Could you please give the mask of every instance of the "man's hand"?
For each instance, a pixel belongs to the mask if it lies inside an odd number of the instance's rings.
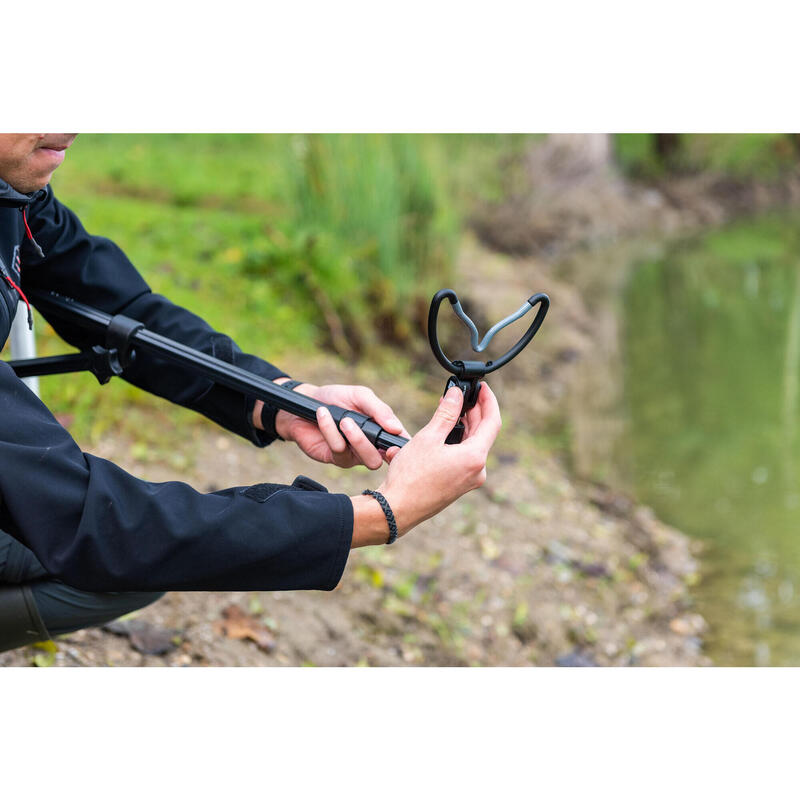
[[[482,485],[486,479],[486,459],[501,427],[501,417],[496,398],[485,381],[481,386],[477,404],[467,412],[465,437],[461,444],[445,445],[445,440],[459,418],[464,397],[458,387],[452,387],[440,401],[439,406],[429,423],[403,448],[391,447],[388,452],[389,469],[385,479],[378,489],[385,497],[393,511],[400,536],[423,521],[438,513],[460,496]],[[356,496],[351,498],[354,509],[354,529],[352,547],[386,543],[389,527],[378,504],[372,497]]]
[[[346,468],[362,464],[373,470],[380,468],[386,456],[384,452],[376,450],[353,420],[346,419],[341,423],[344,436],[339,431],[329,412],[323,407],[318,410],[316,424],[282,410],[278,411],[275,422],[276,431],[285,440],[295,442],[302,451],[312,459]],[[387,432],[410,438],[409,434],[388,405],[377,397],[372,390],[364,386],[336,385],[318,386],[304,383],[297,386],[294,390],[327,404],[354,410],[371,417]],[[257,401],[254,409],[253,422],[260,429],[261,401]],[[276,379],[277,384],[289,379]]]

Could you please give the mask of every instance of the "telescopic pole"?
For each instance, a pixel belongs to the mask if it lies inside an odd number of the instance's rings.
[[[126,365],[138,351],[150,353],[178,364],[228,387],[250,395],[280,409],[315,422],[317,409],[326,404],[276,384],[270,380],[151,331],[136,321],[121,315],[111,315],[54,292],[33,291],[29,295],[38,309],[105,336],[105,347],[97,346],[83,353],[36,359],[17,360],[8,362],[20,377],[90,370],[104,383],[112,376],[122,374]],[[406,444],[408,439],[387,432],[371,418],[352,410],[326,405],[338,427],[345,417],[353,419],[371,443],[382,449]]]

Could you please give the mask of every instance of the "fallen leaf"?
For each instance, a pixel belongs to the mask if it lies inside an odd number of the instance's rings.
[[[43,640],[32,645],[33,648],[40,651],[33,656],[32,661],[33,665],[37,667],[49,667],[54,665],[56,654],[58,651],[58,646],[51,640]]]
[[[54,665],[55,661],[55,654],[42,652],[35,654],[32,660],[33,665],[37,667],[50,667]]]
[[[262,624],[258,617],[246,614],[237,604],[231,604],[222,611],[223,619],[216,622],[214,628],[217,633],[225,636],[230,639],[249,639],[265,652],[270,653],[275,649],[276,643],[266,626]]]

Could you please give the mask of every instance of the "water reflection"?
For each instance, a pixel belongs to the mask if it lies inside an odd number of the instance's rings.
[[[624,442],[625,470],[639,497],[654,507],[661,518],[710,543],[704,559],[706,577],[694,595],[713,630],[708,641],[710,654],[717,664],[800,664],[800,510],[798,418],[800,411],[800,242],[792,220],[771,219],[729,227],[683,244],[661,258],[637,266],[626,289],[623,358],[627,431]]]

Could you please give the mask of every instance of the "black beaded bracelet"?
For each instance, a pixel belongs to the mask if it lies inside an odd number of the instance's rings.
[[[398,537],[398,529],[394,515],[388,502],[381,493],[370,489],[363,490],[361,495],[369,495],[375,498],[379,504],[386,518],[389,528],[390,533],[386,544],[391,544],[395,542]]]

